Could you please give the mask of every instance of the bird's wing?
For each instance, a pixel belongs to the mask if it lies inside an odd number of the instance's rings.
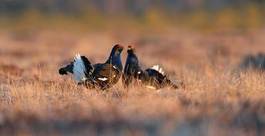
[[[97,80],[103,82],[111,82],[116,79],[119,72],[118,68],[117,68],[111,64],[102,64],[98,66],[97,67],[95,70],[94,74],[95,80]]]
[[[86,74],[87,71],[84,63],[82,59],[81,58],[80,54],[77,54],[74,59],[73,66],[73,74],[76,81],[79,82],[85,81],[87,79]]]
[[[166,75],[164,71],[159,65],[156,65],[152,67],[145,70],[145,72],[147,72],[150,82],[154,83],[152,84],[156,84],[158,85],[162,83],[163,83],[167,76]]]

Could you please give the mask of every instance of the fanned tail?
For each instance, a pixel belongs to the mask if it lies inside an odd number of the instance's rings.
[[[156,70],[158,72],[164,76],[165,76],[165,73],[162,67],[158,65],[155,65],[150,68],[151,69]]]
[[[78,83],[86,80],[87,79],[86,74],[87,71],[86,70],[85,64],[84,63],[80,55],[81,54],[77,54],[74,59],[73,68],[73,74],[76,81],[77,83],[78,81]]]

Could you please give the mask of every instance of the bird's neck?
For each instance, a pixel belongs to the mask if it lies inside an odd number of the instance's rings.
[[[132,53],[128,53],[127,59],[125,65],[124,73],[128,73],[131,74],[136,72],[136,73],[142,70],[141,69],[141,68],[139,64],[138,59],[136,55]]]
[[[122,64],[121,60],[120,53],[115,53],[113,50],[109,57],[106,63],[108,63],[113,65],[119,68],[119,70],[122,70]]]

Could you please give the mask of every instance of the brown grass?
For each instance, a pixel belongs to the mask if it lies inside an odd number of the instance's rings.
[[[167,33],[154,34],[150,33],[96,32],[75,34],[61,31],[55,32],[50,31],[14,32],[0,32],[0,134],[5,135],[112,135],[218,135],[265,135],[265,122],[265,77],[262,72],[249,71],[241,72],[236,69],[240,60],[245,54],[265,51],[264,31],[258,31],[242,33],[235,32],[225,33],[215,33],[203,35],[194,32],[173,30]],[[187,88],[176,90],[164,89],[156,91],[138,87],[127,90],[123,88],[121,82],[108,91],[89,90],[75,84],[69,76],[61,77],[57,72],[59,67],[69,62],[74,54],[78,52],[87,56],[94,62],[103,62],[109,54],[111,48],[114,43],[120,43],[124,45],[134,44],[142,64],[145,67],[158,63],[164,66],[172,80],[183,80]],[[123,51],[123,61],[127,55]]]

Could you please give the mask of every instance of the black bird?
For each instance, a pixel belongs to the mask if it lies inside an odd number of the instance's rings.
[[[72,73],[77,83],[86,85],[89,88],[98,88],[104,90],[109,88],[116,84],[120,78],[122,74],[122,70],[123,68],[121,60],[121,53],[123,49],[124,48],[120,45],[118,44],[113,47],[113,48],[109,57],[105,63],[99,63],[92,65],[88,59],[84,56],[79,56],[81,55],[77,54],[73,62],[72,62],[68,65],[59,69],[59,74],[62,75],[67,75],[68,73]]]
[[[139,62],[134,49],[130,46],[128,46],[127,55],[127,57],[124,70],[123,79],[123,83],[125,87],[131,87],[129,86],[136,84],[134,83],[139,83],[142,85],[146,86],[147,88],[154,89],[159,89],[165,87],[171,87],[175,89],[179,88],[179,86],[173,83],[168,77],[165,73],[163,69],[158,65],[156,65],[152,67],[145,70],[142,70],[139,64]]]
[[[256,55],[247,55],[243,58],[242,62],[241,62],[239,67],[242,69],[246,69],[244,70],[250,69],[254,70],[265,71],[265,54],[263,53],[259,53]]]

